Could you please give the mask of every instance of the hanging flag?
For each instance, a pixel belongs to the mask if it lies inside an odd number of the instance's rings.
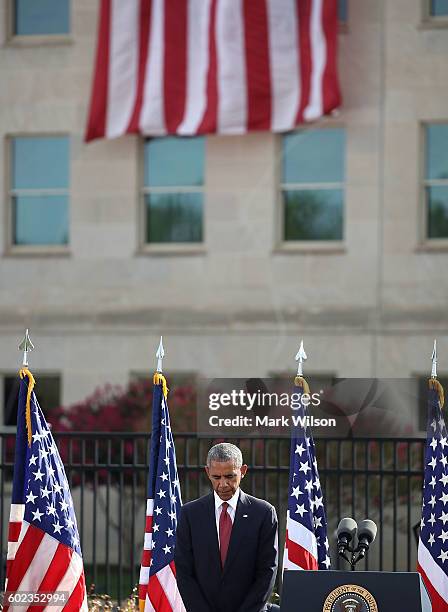
[[[171,429],[167,400],[167,385],[163,375],[157,372],[154,377],[152,427],[145,534],[139,584],[139,605],[142,612],[186,612],[177,587],[174,559],[177,519],[182,504],[180,487],[177,470],[174,441]]]
[[[277,132],[289,131],[299,124],[315,120],[339,107],[341,101],[337,71],[337,41],[338,27],[337,0],[126,0],[102,0],[100,9],[97,48],[86,140],[117,137],[129,133],[158,136],[166,134],[193,135],[210,133],[237,134],[261,130]]]
[[[315,446],[310,427],[297,426],[292,429],[286,534],[283,564],[283,570],[306,570],[329,569],[330,565],[330,558],[328,554],[329,546],[327,535],[327,523],[317,465]],[[297,376],[294,381],[295,386],[293,404],[296,409],[292,413],[304,419],[307,415],[306,406],[302,403],[301,398],[304,393],[309,394],[309,386],[303,377]]]
[[[14,472],[9,528],[4,610],[9,610],[8,598],[14,599],[14,594],[34,593],[42,596],[36,600],[41,604],[30,608],[34,611],[46,609],[47,603],[67,611],[78,610],[87,611],[87,600],[82,556],[73,503],[63,465],[55,443],[33,390],[35,382],[29,370],[25,368],[20,371],[20,378]]]
[[[444,393],[441,384],[432,377],[429,381],[428,420],[424,474],[422,517],[421,519],[417,569],[421,575],[431,598],[433,612],[448,612],[448,510],[446,506],[448,502],[448,435],[442,411],[444,400]]]

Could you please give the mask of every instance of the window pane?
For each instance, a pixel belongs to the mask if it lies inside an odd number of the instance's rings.
[[[145,173],[145,186],[154,187],[162,186],[166,187],[177,186],[202,186],[204,181],[204,138],[187,138],[166,137],[152,139],[145,141],[145,153],[144,157]]]
[[[448,0],[432,0],[431,3],[431,15],[434,16],[447,16],[448,14]]]
[[[60,376],[39,375],[34,372],[38,385],[38,401],[44,413],[59,406],[60,404]],[[4,376],[3,395],[3,415],[4,425],[13,426],[17,425],[17,414],[19,385],[20,381],[18,375]]]
[[[338,0],[338,17],[339,21],[344,22],[348,21],[347,20],[347,0]]]
[[[429,179],[448,179],[448,124],[434,124],[426,126],[426,177]]]
[[[34,35],[57,34],[65,34],[69,33],[70,24],[69,23],[69,0],[15,0],[15,29],[14,33],[17,35]]]
[[[283,139],[283,183],[290,183],[343,182],[345,173],[344,168],[345,134],[344,129],[322,129],[320,130],[306,130],[285,135]]]
[[[191,242],[202,242],[203,193],[182,193],[156,194],[152,193],[145,196],[147,211],[147,242],[152,243]]]
[[[67,188],[69,183],[69,139],[65,137],[17,137],[12,140],[12,189]]]
[[[428,238],[448,238],[448,187],[439,187],[427,187],[428,217]]]
[[[68,196],[19,196],[13,198],[13,240],[15,245],[64,245],[68,243]]]
[[[284,240],[341,240],[343,236],[342,212],[343,208],[343,190],[303,190],[299,191],[283,191],[284,211]]]

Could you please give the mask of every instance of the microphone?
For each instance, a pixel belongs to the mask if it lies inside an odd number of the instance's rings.
[[[354,539],[358,528],[356,521],[352,518],[347,517],[342,519],[339,524],[337,530],[337,547],[339,555],[343,555],[346,549],[348,549],[350,544]]]
[[[359,559],[363,558],[371,545],[375,539],[377,534],[377,526],[372,520],[366,519],[359,524],[358,531],[358,541]]]

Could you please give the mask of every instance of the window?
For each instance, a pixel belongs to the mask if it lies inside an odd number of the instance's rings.
[[[338,16],[339,22],[344,23],[344,25],[347,21],[348,15],[348,8],[347,6],[348,0],[338,0]]]
[[[36,388],[39,403],[44,413],[59,406],[61,398],[61,377],[57,375],[39,374],[34,373],[35,377],[38,382],[38,389]],[[20,380],[16,372],[13,374],[6,374],[2,376],[3,390],[3,426],[16,426],[17,422],[17,415],[18,399]]]
[[[447,27],[448,21],[448,0],[422,0],[422,13],[423,25],[429,27]]]
[[[24,137],[13,137],[10,142],[10,157],[11,161],[10,176],[11,245],[20,247],[27,246],[51,246],[68,244],[69,166],[69,141],[67,137],[58,136],[52,137]]]
[[[14,36],[21,36],[64,35],[69,34],[70,28],[70,7],[69,0],[11,0],[12,7],[13,27],[12,31]]]
[[[203,194],[204,172],[204,138],[187,138],[165,137],[146,140],[144,144],[144,181],[145,243],[153,244],[174,243],[199,243],[203,241]]]
[[[426,161],[424,185],[425,196],[426,236],[429,239],[433,239],[448,238],[448,123],[446,124],[429,124],[425,126],[426,154]]]
[[[345,164],[345,131],[339,128],[316,130],[309,129],[288,134],[283,137],[282,166],[282,183],[283,241],[339,241],[343,239],[343,215]]]
[[[429,5],[430,3],[429,13],[431,17],[439,17],[448,16],[448,0],[430,0]]]

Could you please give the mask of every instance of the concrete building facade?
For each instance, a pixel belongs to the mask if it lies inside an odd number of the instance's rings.
[[[153,371],[159,336],[164,334],[166,373],[196,372],[208,376],[258,376],[294,370],[294,355],[302,336],[308,353],[307,371],[349,377],[426,375],[430,370],[430,355],[434,338],[438,339],[440,371],[448,371],[448,236],[428,239],[425,196],[426,126],[448,124],[448,17],[430,15],[433,3],[420,0],[350,0],[339,35],[339,65],[343,105],[338,115],[304,127],[308,131],[337,127],[344,129],[343,239],[331,242],[283,242],[281,229],[282,135],[258,132],[242,136],[206,136],[205,141],[203,242],[195,246],[142,247],[142,139],[130,136],[85,144],[84,136],[94,62],[98,1],[72,0],[70,33],[60,38],[11,36],[10,23],[12,2],[0,4],[0,217],[3,230],[0,234],[0,375],[14,373],[21,361],[17,346],[27,326],[37,348],[30,359],[35,372],[59,374],[63,405],[83,398],[103,383],[126,383],[132,372]],[[69,243],[64,249],[16,248],[11,241],[11,138],[23,135],[67,135],[70,143],[69,174]]]

